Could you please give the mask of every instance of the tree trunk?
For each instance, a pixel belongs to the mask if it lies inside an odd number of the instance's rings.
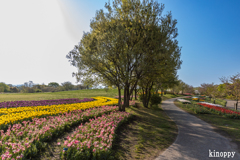
[[[134,93],[132,92],[130,100],[134,99],[133,98]]]
[[[124,94],[124,107],[122,111],[125,111],[125,109],[127,106],[127,99],[128,95],[127,94],[127,90],[125,86],[124,91],[125,89]]]
[[[238,104],[238,100],[237,98],[236,109],[237,111]]]
[[[143,103],[144,107],[148,108],[148,106],[151,96],[151,91],[153,84],[152,82],[150,86],[149,85],[145,85],[148,86],[144,88],[143,91]]]
[[[119,111],[123,110],[122,109],[121,95],[121,90],[118,86],[118,90],[119,100],[118,104],[119,108]]]
[[[137,88],[135,87],[134,91],[135,89],[135,100],[137,100]]]
[[[143,88],[142,87],[143,94],[142,92],[143,96],[142,94],[143,100],[142,99],[143,106],[147,108],[147,95],[148,91],[147,93],[147,87]]]
[[[161,89],[161,98],[163,95],[163,89]]]
[[[128,107],[129,107],[129,101],[130,97],[129,92],[129,85],[125,85],[124,90],[124,105],[122,106],[122,110],[120,111],[125,111],[125,108]]]

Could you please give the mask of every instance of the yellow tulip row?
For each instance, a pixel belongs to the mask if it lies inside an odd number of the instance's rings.
[[[55,115],[60,113],[64,113],[69,111],[80,110],[84,110],[90,108],[102,106],[111,105],[115,105],[118,103],[118,99],[111,98],[105,97],[92,97],[96,100],[95,101],[79,103],[67,104],[54,105],[46,106],[23,107],[13,108],[4,108],[0,109],[0,114],[4,114],[1,116],[0,117],[0,125],[4,124],[13,123],[19,120],[23,120],[24,119],[37,117],[45,115]]]

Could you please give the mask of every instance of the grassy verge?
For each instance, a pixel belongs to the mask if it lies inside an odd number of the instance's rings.
[[[183,97],[185,95],[177,95],[171,94],[167,94],[163,96],[162,99],[163,101],[169,99],[179,97]]]
[[[238,119],[231,119],[223,117],[219,115],[213,113],[207,114],[197,114],[191,109],[195,106],[192,104],[183,104],[180,102],[174,101],[175,105],[186,111],[191,114],[192,114],[201,119],[207,122],[213,126],[216,132],[220,133],[221,134],[226,137],[230,138],[238,145],[238,149],[240,152],[240,124],[239,126],[240,120]]]
[[[113,147],[113,151],[115,155],[116,159],[129,159],[127,160],[136,159],[153,159],[157,157],[163,151],[171,145],[174,141],[177,135],[177,129],[176,125],[166,114],[162,109],[160,104],[159,106],[151,109],[146,108],[142,107],[137,108],[133,107],[130,107],[126,109],[127,112],[131,112],[134,116],[133,121],[127,125],[122,126],[118,131],[115,145]],[[168,99],[172,95],[164,96],[164,99]]]
[[[14,93],[4,94],[0,94],[0,102],[7,101],[11,101],[30,100],[41,100],[58,99],[74,98],[78,98],[80,99],[94,97],[98,96],[111,97],[113,98],[118,95],[118,90],[116,89],[110,89],[107,91],[103,89],[92,89],[90,90],[77,90],[71,91],[53,92],[35,93]]]

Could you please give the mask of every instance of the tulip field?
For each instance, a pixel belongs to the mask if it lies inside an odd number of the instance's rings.
[[[229,118],[240,119],[240,112],[231,110],[226,108],[220,107],[219,106],[219,105],[212,104],[200,103],[196,103],[199,105],[203,106],[207,108],[211,111],[221,115],[223,115]]]
[[[0,117],[0,129],[5,129],[7,123],[8,124],[12,124],[20,122],[20,121],[30,119],[34,117],[39,117],[51,115],[56,115],[67,112],[81,109],[82,110],[99,106],[111,105],[119,103],[117,99],[100,97],[96,97],[94,98],[97,100],[88,102],[82,103],[62,104],[56,105],[34,106],[23,107],[5,108],[1,108],[0,111],[1,116]],[[107,101],[107,100],[111,100],[112,101]]]
[[[0,126],[2,130],[0,130],[0,151],[2,160],[31,159],[39,154],[53,137],[57,137],[63,134],[67,130],[74,126],[79,125],[72,135],[65,141],[58,144],[63,146],[62,147],[61,157],[71,159],[87,159],[107,157],[109,154],[116,129],[123,122],[128,120],[131,115],[126,112],[119,112],[117,106],[113,106],[118,103],[118,99],[103,97],[93,97],[95,98],[82,100],[74,99],[48,100],[44,101],[34,101],[2,102],[0,110]]]
[[[17,107],[32,106],[36,106],[53,105],[65,104],[78,103],[92,101],[95,99],[91,98],[85,98],[82,100],[76,98],[73,98],[69,99],[64,99],[48,100],[32,101],[14,101],[0,102],[0,108],[4,108]]]
[[[114,111],[116,112],[112,112],[108,115],[104,115],[100,117],[92,119],[90,119],[90,122],[83,125],[81,124],[74,132],[70,137],[69,136],[65,142],[64,140],[63,148],[63,152],[61,153],[63,158],[67,158],[68,160],[83,159],[106,159],[111,156],[110,155],[111,152],[109,150],[112,146],[112,142],[115,135],[114,134],[116,129],[122,122],[127,121],[127,120],[130,116],[130,114],[125,112],[120,112]]]

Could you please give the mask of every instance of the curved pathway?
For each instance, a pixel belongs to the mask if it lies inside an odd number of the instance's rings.
[[[240,160],[240,153],[237,151],[237,145],[231,142],[230,140],[222,136],[214,131],[212,126],[196,117],[195,116],[191,115],[181,109],[175,106],[173,102],[176,98],[167,100],[162,103],[162,107],[165,110],[169,117],[174,121],[174,120],[178,127],[178,135],[177,138],[173,144],[167,149],[159,157],[156,158],[156,160],[207,160],[210,159],[218,160],[218,159],[234,159],[234,160]],[[232,158],[233,155],[233,153],[231,153],[231,156],[229,155],[229,158],[226,157],[225,158],[214,158],[216,155],[215,154],[217,154],[216,152],[219,152],[218,154],[221,154],[220,152],[229,152],[229,153],[222,153],[222,154],[227,154],[227,157],[230,152],[235,152],[234,157]],[[215,150],[215,154],[214,154],[214,150]],[[209,156],[213,156],[213,157],[209,157]]]

